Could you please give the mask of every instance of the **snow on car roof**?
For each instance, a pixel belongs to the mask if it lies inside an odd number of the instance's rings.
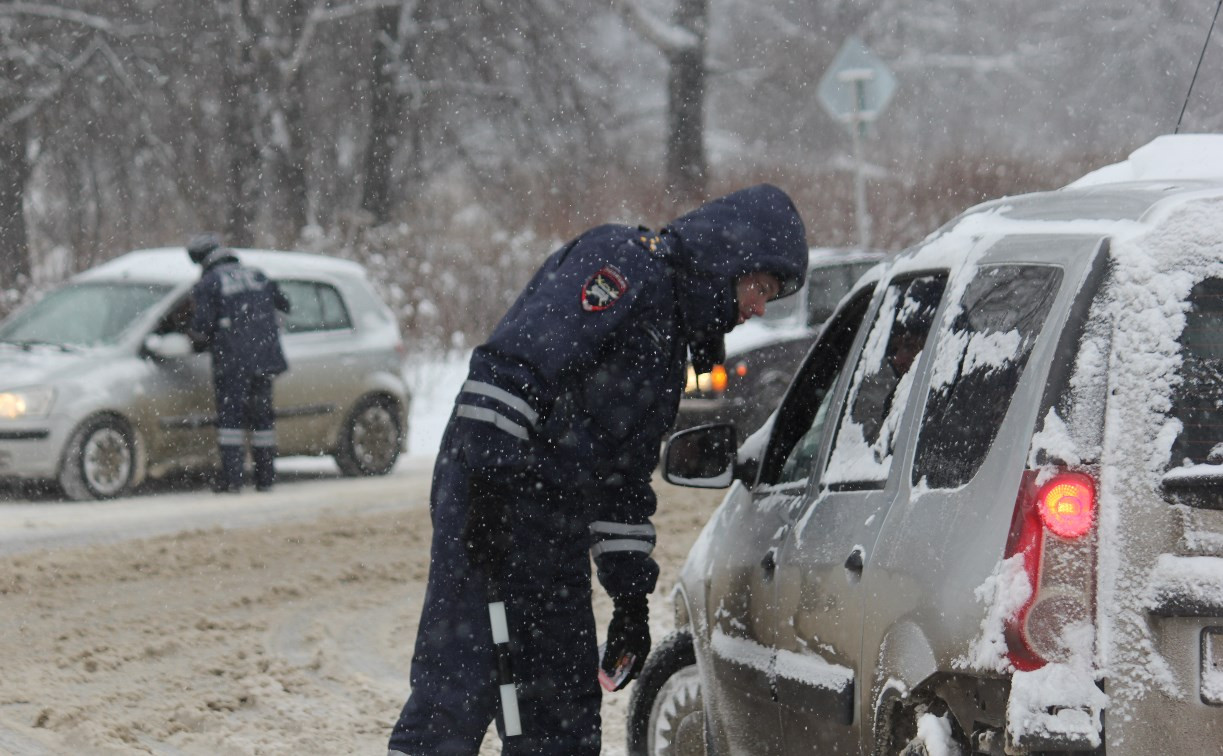
[[[1116,242],[1147,234],[1187,202],[1213,195],[1223,195],[1223,135],[1197,134],[1160,137],[1133,152],[1128,160],[1099,169],[1061,189],[992,200],[969,209],[902,255],[893,270],[899,272],[935,267],[956,267],[965,263],[1006,234],[1070,234],[1108,236]]]
[[[133,251],[79,274],[78,280],[122,278],[179,283],[198,280],[201,268],[191,261],[183,247],[166,247]],[[312,253],[246,249],[240,248],[233,250],[240,260],[260,269],[273,276],[312,274],[320,274],[365,276],[364,268],[356,262]]]
[[[1132,152],[1127,160],[1101,168],[1087,174],[1067,186],[1076,188],[1132,181],[1213,179],[1223,178],[1223,134],[1183,134],[1161,136]]]
[[[809,249],[808,262],[809,268],[821,265],[846,263],[847,262],[870,261],[880,260],[885,257],[886,253],[874,250],[865,250],[858,248],[813,247]]]

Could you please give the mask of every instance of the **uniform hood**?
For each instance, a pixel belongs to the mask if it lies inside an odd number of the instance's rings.
[[[240,262],[233,250],[223,247],[219,247],[208,254],[201,264],[204,271],[210,270],[212,268],[222,264]]]
[[[669,223],[666,231],[679,239],[680,262],[696,273],[729,280],[732,286],[735,280],[744,274],[761,271],[775,274],[782,284],[781,297],[788,296],[801,288],[805,276],[808,254],[804,224],[790,197],[783,190],[768,184],[760,184],[713,200]]]
[[[764,271],[775,275],[781,283],[781,296],[793,295],[804,283],[808,256],[804,224],[790,196],[773,185],[761,184],[713,200],[671,222],[663,231],[671,238],[679,274],[680,301],[693,352],[720,352],[721,337],[736,325],[738,316],[735,281],[745,274]]]

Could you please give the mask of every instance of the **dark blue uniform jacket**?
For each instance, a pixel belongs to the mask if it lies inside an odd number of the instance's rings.
[[[802,220],[787,196],[777,188],[762,184],[713,201],[678,219],[658,234],[639,228],[611,224],[592,229],[551,254],[497,326],[488,341],[474,351],[468,377],[457,400],[450,434],[471,474],[520,483],[524,491],[546,489],[578,502],[587,522],[600,580],[611,596],[652,592],[658,568],[649,555],[655,540],[650,520],[657,503],[649,482],[658,461],[662,440],[674,421],[684,381],[688,346],[719,338],[736,324],[735,280],[747,273],[764,270],[778,276],[787,295],[802,285],[808,256]]]
[[[215,258],[206,259],[203,275],[193,288],[194,311],[191,331],[207,344],[213,355],[214,371],[226,374],[276,375],[288,369],[280,342],[276,311],[289,312],[289,301],[277,285],[257,269],[242,265],[234,255],[223,249]]]

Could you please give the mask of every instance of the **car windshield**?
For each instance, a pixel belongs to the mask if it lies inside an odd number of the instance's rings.
[[[772,301],[767,304],[762,320],[771,326],[781,326],[789,324],[796,320],[796,313],[802,302],[803,297],[800,293]]]
[[[129,325],[165,297],[172,287],[145,283],[87,283],[66,286],[52,291],[32,306],[19,312],[0,326],[0,342],[24,344],[47,344],[65,346],[98,346],[114,344]]]
[[[812,272],[808,285],[808,325],[815,326],[822,323],[831,316],[840,300],[846,295],[858,279],[876,264],[872,261],[865,261],[822,268]]]

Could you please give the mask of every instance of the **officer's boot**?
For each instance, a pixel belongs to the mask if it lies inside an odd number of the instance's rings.
[[[276,455],[274,446],[254,445],[253,443],[251,452],[253,462],[255,487],[259,491],[268,491],[272,489],[275,481],[275,475],[274,460]]]
[[[221,463],[221,479],[216,489],[219,492],[240,493],[243,483],[243,470],[245,459],[245,447],[238,445],[221,445],[220,449]]]

